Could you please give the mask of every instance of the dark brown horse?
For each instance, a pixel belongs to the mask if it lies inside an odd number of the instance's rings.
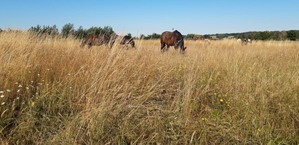
[[[121,39],[120,44],[123,45],[129,45],[130,44],[132,48],[135,48],[135,43],[132,37],[128,35],[124,35],[126,36],[121,37],[123,36],[119,36]]]
[[[124,45],[127,47],[127,45],[131,45],[132,48],[135,48],[135,44],[134,40],[131,36],[127,35],[124,36],[114,35],[112,36],[111,37],[111,43],[110,41],[111,47],[112,47],[116,41],[117,44]]]
[[[187,48],[184,45],[184,40],[182,34],[178,31],[176,30],[172,32],[166,31],[162,33],[160,41],[161,43],[161,52],[166,52],[170,46],[174,46],[175,49],[178,50],[176,49],[180,48],[180,53],[184,53]]]
[[[128,35],[124,36],[120,36],[113,34],[109,37],[106,35],[98,35],[90,34],[82,41],[80,46],[83,47],[86,45],[88,46],[88,48],[92,47],[92,46],[109,45],[110,48],[112,48],[112,47],[116,41],[120,44],[122,45],[126,45],[130,44],[132,48],[135,48],[135,43],[132,37]]]
[[[99,46],[104,44],[107,45],[109,43],[110,39],[108,36],[104,35],[98,35],[90,34],[84,39],[83,39],[80,46],[83,47],[86,45],[87,45],[89,49],[90,47],[94,46]]]

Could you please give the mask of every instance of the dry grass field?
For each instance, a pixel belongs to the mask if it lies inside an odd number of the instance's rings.
[[[79,40],[58,38],[47,38],[41,39],[24,32],[2,32],[0,38],[0,144],[49,144],[53,145],[110,144],[275,144],[299,144],[299,43],[287,41],[256,41],[249,45],[242,45],[233,40],[226,40],[212,41],[210,45],[199,41],[186,41],[187,52],[183,55],[171,48],[164,55],[160,51],[160,45],[158,40],[136,41],[137,49],[126,49],[121,46],[115,46],[111,50],[102,46],[89,49],[79,47]]]

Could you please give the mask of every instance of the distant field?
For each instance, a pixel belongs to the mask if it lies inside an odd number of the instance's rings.
[[[80,48],[80,40],[57,38],[37,38],[26,33],[0,33],[0,65],[0,144],[111,144],[231,144],[299,144],[299,43],[287,41],[255,41],[249,45],[241,45],[235,40],[225,40],[213,41],[209,44],[199,41],[186,41],[187,52],[183,55],[171,47],[167,53],[161,54],[159,40],[136,41],[137,49],[126,49],[121,46],[116,46],[110,49],[104,47]]]

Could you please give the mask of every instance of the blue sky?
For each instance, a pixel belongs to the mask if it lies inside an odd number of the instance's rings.
[[[277,30],[284,30],[299,29],[299,0],[214,0],[106,0],[104,1],[98,0],[9,0],[0,0],[0,28],[4,29],[8,28],[21,29],[26,30],[32,26],[41,25],[52,25],[56,24],[59,29],[66,23],[73,23],[77,29],[81,25],[84,29],[93,26],[111,26],[119,34],[131,33],[136,36],[142,34],[161,33],[166,30],[176,29],[180,31],[184,34],[192,33],[201,34],[228,33],[235,32]]]

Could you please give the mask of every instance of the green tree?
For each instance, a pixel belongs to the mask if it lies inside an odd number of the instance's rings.
[[[48,34],[54,36],[58,35],[59,33],[59,31],[56,25],[51,26],[53,27],[49,27],[49,28],[48,32],[49,30]]]
[[[262,32],[259,33],[261,41],[262,40],[268,40],[272,37],[271,36],[270,32],[266,31]]]
[[[141,34],[139,38],[139,39],[143,40],[141,39],[145,39],[145,35],[143,34]]]
[[[86,37],[87,33],[87,30],[84,30],[82,26],[81,26],[76,30],[75,30],[74,34],[75,38],[77,38],[81,39],[85,37]]]
[[[282,31],[278,33],[280,34],[278,36],[279,40],[286,40],[287,38],[287,32],[286,31]]]
[[[209,35],[205,34],[204,36],[203,34],[203,39],[210,39],[212,37]]]
[[[30,32],[34,32],[37,33],[41,31],[42,29],[40,25],[36,25],[38,26],[31,26],[28,31]]]
[[[58,29],[57,29],[56,25],[50,26],[44,26],[42,27],[39,25],[35,26],[30,27],[30,29],[28,31],[33,33],[37,35],[38,36],[44,36],[49,35],[53,36],[53,37],[58,35],[59,33]]]
[[[108,26],[106,26],[102,29],[102,33],[100,34],[103,34],[107,36],[112,36],[110,35],[115,34],[112,27]]]
[[[159,39],[161,35],[156,33],[154,33],[151,35],[151,39]]]
[[[87,30],[88,34],[92,34],[96,35],[103,34],[103,29],[100,27],[92,27]]]
[[[130,33],[128,33],[127,36],[132,37],[132,34]]]
[[[73,35],[75,30],[74,29],[74,25],[70,23],[68,23],[64,25],[61,31],[62,36],[64,37],[68,37],[72,35]]]
[[[290,31],[288,31],[287,34],[287,38],[292,41],[296,41],[297,37],[296,39],[296,31],[292,30]]]
[[[185,37],[185,39],[194,39],[195,35],[196,34],[187,34]]]

